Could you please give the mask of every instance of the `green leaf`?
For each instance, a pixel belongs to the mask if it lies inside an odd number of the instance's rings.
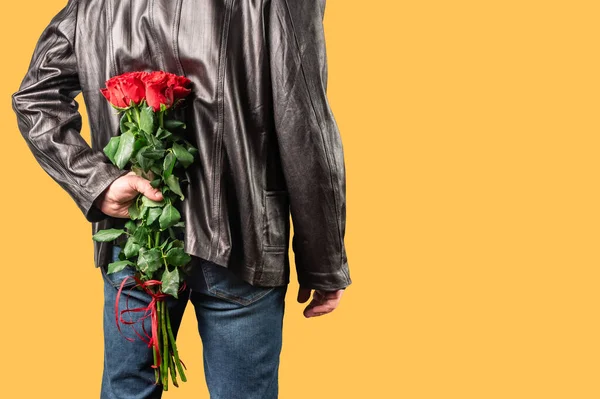
[[[138,176],[143,176],[144,171],[143,170],[142,168],[137,165],[132,165],[130,169]]]
[[[162,264],[162,254],[160,248],[150,248],[152,249],[141,248],[139,254],[137,265],[141,272],[145,274],[149,277],[151,277],[152,273],[160,268]]]
[[[145,205],[142,200],[142,206],[138,209],[140,209],[140,219],[142,219],[146,216],[148,209],[151,209]]]
[[[163,173],[163,178],[166,180],[172,173],[173,169],[175,165],[176,159],[175,155],[171,152],[168,152],[164,160],[163,165],[164,172]]]
[[[172,133],[169,131],[160,127],[159,127],[157,131],[157,133],[156,138],[162,140],[167,139],[167,138],[172,136]]]
[[[162,213],[162,209],[158,207],[154,207],[149,209],[148,215],[146,221],[146,225],[151,225],[154,221],[158,219],[158,218]]]
[[[134,263],[128,260],[122,260],[114,262],[108,264],[108,268],[107,273],[108,274],[114,273],[122,270],[129,265],[135,265]]]
[[[162,200],[158,201],[156,201],[152,200],[145,196],[142,196],[142,201],[143,205],[150,208],[155,207],[162,207],[166,202],[164,198]]]
[[[172,227],[185,227],[185,222],[183,221],[181,221],[179,222]]]
[[[156,116],[151,106],[147,106],[142,108],[140,115],[140,129],[151,135],[154,133],[156,122]]]
[[[141,133],[144,138],[148,144],[153,145],[155,139],[153,135],[148,133],[144,131],[141,131]]]
[[[178,297],[179,283],[180,279],[178,269],[174,268],[175,269],[171,272],[167,269],[165,269],[162,275],[161,280],[162,284],[161,285],[161,290],[163,293],[171,295],[176,298]]]
[[[194,147],[188,147],[187,150],[193,157],[196,157],[198,155],[199,151]]]
[[[133,234],[137,228],[137,224],[132,220],[130,220],[126,222],[124,227],[125,227],[130,234]]]
[[[150,182],[150,183],[153,188],[157,188],[159,187],[162,180],[160,177],[158,177]]]
[[[112,228],[114,229],[106,229],[98,231],[97,233],[92,236],[93,240],[101,242],[108,242],[113,240],[125,233],[125,230],[121,229],[116,229]]]
[[[182,128],[184,129],[186,128],[186,124],[184,122],[177,120],[164,120],[163,124],[167,130],[174,130],[178,128]]]
[[[177,143],[174,143],[172,148],[174,153],[176,157],[181,163],[184,167],[185,168],[186,168],[191,164],[193,163],[194,159],[193,155],[189,153],[187,149],[181,145]]]
[[[132,235],[130,237],[127,241],[123,249],[126,258],[130,258],[138,255],[141,246]]]
[[[156,149],[149,147],[145,152],[144,156],[149,159],[156,160],[160,159],[164,156],[165,150],[163,149]]]
[[[160,165],[155,164],[150,168],[152,172],[154,172],[155,175],[160,176],[162,175],[163,171]]]
[[[129,160],[131,156],[133,151],[134,139],[134,135],[130,132],[126,132],[120,136],[121,138],[119,142],[117,150],[114,156],[115,158],[115,164],[121,169],[123,169]]]
[[[121,133],[125,133],[127,131],[131,129],[127,127],[128,119],[128,112],[123,112],[123,114],[120,120],[120,131]]]
[[[159,218],[159,223],[162,230],[166,229],[174,225],[180,220],[181,216],[178,210],[171,204],[167,204],[163,209],[161,214]]]
[[[170,242],[168,237],[159,247],[164,250],[165,246],[168,246],[166,245]]]
[[[106,156],[110,159],[113,164],[116,164],[115,159],[115,155],[119,145],[120,137],[121,136],[113,136],[106,145],[103,150]]]
[[[133,155],[136,155],[139,150],[144,147],[147,146],[148,142],[143,136],[137,136],[134,134],[135,139],[134,143]]]
[[[130,205],[128,208],[128,211],[130,219],[135,220],[139,219],[140,217],[140,210],[137,204],[137,200],[134,200]]]
[[[149,233],[148,228],[144,225],[139,225],[133,236],[135,241],[142,246],[146,245],[148,241],[148,237]]]
[[[131,130],[137,130],[138,128],[137,124],[134,122],[125,122],[124,125]]]
[[[145,171],[150,169],[154,162],[154,160],[147,157],[147,152],[150,147],[148,146],[144,146],[137,152],[136,159],[141,168]]]
[[[184,265],[191,261],[191,256],[185,252],[183,248],[178,247],[174,247],[169,250],[166,255],[167,262],[172,265],[179,267]]]
[[[166,180],[166,182],[169,188],[175,193],[180,196],[180,199],[183,200],[185,198],[182,192],[180,187],[179,180],[175,175],[171,174]]]
[[[178,247],[183,249],[184,247],[184,242],[182,240],[178,240],[178,239],[173,241],[173,247]]]

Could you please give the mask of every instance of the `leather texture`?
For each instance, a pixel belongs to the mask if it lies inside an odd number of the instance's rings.
[[[344,241],[346,222],[346,177],[341,137],[327,98],[327,61],[323,22],[326,0],[69,0],[43,31],[34,50],[29,68],[12,100],[20,130],[38,163],[73,199],[92,226],[92,231],[123,226],[127,219],[109,217],[93,205],[95,199],[117,178],[127,173],[111,163],[102,150],[112,136],[119,134],[119,117],[100,92],[108,78],[131,70],[164,70],[190,78],[192,93],[177,112],[186,122],[188,138],[199,150],[199,159],[185,171],[190,184],[183,186],[185,201],[180,205],[185,226],[185,250],[190,254],[231,269],[246,281],[255,286],[279,286],[289,283],[290,213],[293,225],[292,246],[299,284],[312,289],[338,290],[351,284]],[[106,266],[111,260],[113,243],[94,242],[94,266]],[[81,136],[82,119],[75,98],[80,92],[86,104],[91,135],[91,147]]]

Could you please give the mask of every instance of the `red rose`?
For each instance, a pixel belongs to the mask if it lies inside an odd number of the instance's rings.
[[[191,82],[187,77],[170,74],[169,79],[169,84],[173,89],[173,95],[175,101],[182,99],[189,94],[191,90],[184,86],[188,86]]]
[[[160,110],[160,105],[164,104],[167,109],[173,106],[178,101],[191,92],[191,89],[184,87],[192,82],[188,78],[163,71],[155,71],[150,73],[145,74],[142,79],[146,87],[146,100],[149,106],[151,106],[155,112]]]
[[[131,102],[137,105],[144,99],[146,90],[145,86],[141,78],[142,73],[138,72],[129,72],[111,78],[106,81],[107,88],[100,89],[105,98],[114,106],[118,108],[129,108]]]

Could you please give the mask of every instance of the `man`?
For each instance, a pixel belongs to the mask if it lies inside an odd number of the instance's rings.
[[[148,180],[113,165],[101,150],[112,136],[119,134],[119,117],[99,92],[109,77],[135,70],[163,70],[188,77],[192,82],[192,94],[186,98],[183,112],[190,141],[200,150],[198,160],[186,170],[188,182],[181,211],[185,226],[185,251],[192,256],[192,270],[185,293],[168,301],[175,332],[188,300],[194,304],[203,346],[206,379],[212,398],[276,398],[285,293],[289,282],[289,213],[295,230],[292,242],[299,285],[297,299],[301,304],[313,298],[304,311],[306,318],[329,313],[338,306],[344,289],[351,284],[344,241],[346,212],[344,158],[340,135],[326,96],[327,68],[323,23],[325,0],[196,0],[70,0],[44,30],[33,53],[29,69],[12,99],[20,130],[37,161],[48,174],[68,192],[92,226],[92,232],[113,227],[122,227],[129,217],[127,209],[138,193],[159,201],[162,191],[152,188]],[[114,320],[114,304],[118,285],[133,269],[107,275],[105,265],[117,259],[122,242],[94,242],[94,262],[104,277],[105,310],[104,314],[105,360],[101,398],[160,398],[163,388],[154,385],[152,352],[141,340],[131,343],[119,335]],[[75,96],[81,91],[87,108],[91,132],[91,148],[80,135],[81,118]],[[129,307],[144,306],[150,300],[141,290],[131,290]]]

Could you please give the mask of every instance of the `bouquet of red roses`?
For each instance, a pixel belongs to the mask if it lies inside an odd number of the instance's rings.
[[[185,123],[168,115],[191,91],[187,86],[191,83],[188,78],[161,71],[137,71],[122,74],[109,79],[101,92],[121,116],[120,123],[120,135],[112,137],[103,150],[108,158],[121,169],[128,167],[138,175],[150,180],[153,187],[161,190],[164,199],[155,202],[140,193],[128,208],[130,219],[125,225],[125,229],[104,229],[93,235],[95,241],[111,241],[124,234],[128,237],[117,261],[108,264],[108,273],[113,273],[128,267],[134,268],[135,288],[142,289],[153,298],[147,308],[118,310],[119,298],[125,283],[130,277],[126,278],[120,286],[115,309],[117,325],[124,324],[133,325],[150,316],[152,323],[152,332],[135,333],[153,349],[156,383],[162,383],[164,391],[168,389],[169,373],[174,385],[178,386],[176,377],[178,372],[182,381],[186,381],[183,364],[180,360],[165,300],[169,295],[177,298],[178,292],[184,288],[183,274],[192,257],[183,250],[184,246],[177,229],[184,229],[184,224],[176,202],[185,199],[180,185],[188,180],[183,179],[185,170],[193,162],[199,151],[182,136],[181,130],[186,128]],[[144,313],[136,322],[124,320],[123,314],[139,312]]]

